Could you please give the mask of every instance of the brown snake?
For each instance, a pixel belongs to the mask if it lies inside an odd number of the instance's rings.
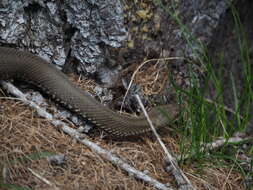
[[[31,83],[39,88],[57,102],[64,105],[64,106],[86,118],[107,132],[114,136],[121,136],[121,137],[141,134],[150,131],[151,129],[145,117],[130,117],[114,112],[107,107],[101,104],[93,98],[86,92],[78,88],[71,82],[68,79],[63,73],[40,57],[27,52],[5,47],[0,47],[0,78],[5,80],[12,79],[19,80]],[[178,112],[177,106],[173,105],[165,105],[163,106],[155,107],[148,113],[156,128],[157,127],[165,126],[168,122],[168,118],[161,114],[161,108],[168,112],[171,119],[175,118]]]

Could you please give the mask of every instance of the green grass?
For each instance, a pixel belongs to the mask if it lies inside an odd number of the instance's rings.
[[[180,144],[182,156],[187,155],[191,158],[199,161],[204,158],[210,157],[209,151],[200,151],[204,143],[212,142],[219,137],[223,137],[227,139],[233,135],[236,131],[244,131],[250,119],[250,104],[253,99],[253,93],[252,89],[253,79],[253,75],[250,64],[249,51],[247,40],[244,30],[237,12],[233,6],[230,7],[234,18],[235,30],[238,41],[238,45],[240,48],[240,56],[244,77],[244,84],[243,91],[239,92],[236,87],[234,76],[230,75],[233,97],[234,106],[233,121],[228,116],[228,112],[224,103],[224,86],[222,74],[214,70],[214,65],[211,59],[207,54],[206,47],[193,36],[191,36],[190,31],[182,22],[176,8],[177,5],[172,3],[169,7],[163,4],[161,0],[153,0],[154,4],[162,8],[178,25],[188,46],[191,47],[195,57],[205,72],[204,79],[201,86],[199,78],[193,70],[194,64],[189,62],[188,67],[188,72],[190,85],[188,89],[183,89],[175,84],[173,84],[178,96],[179,101],[185,101],[187,106],[183,111],[181,119],[179,121],[180,130],[178,130],[182,136]],[[239,147],[228,145],[216,151],[216,153],[211,156],[218,159],[235,160],[236,151]],[[210,84],[214,87],[216,96],[212,98],[212,104],[205,98]],[[222,62],[222,52],[219,56]],[[228,146],[232,150],[228,153]]]
[[[0,163],[0,189],[2,188],[10,190],[30,190],[30,188],[26,187],[18,186],[20,185],[11,184],[7,184],[3,182],[3,177],[1,175],[2,173],[1,168],[4,168],[9,167],[16,164],[21,164],[21,165],[32,161],[34,160],[38,160],[47,158],[47,157],[55,155],[54,153],[48,152],[37,152],[30,154],[22,157],[11,160],[7,163]]]
[[[7,184],[1,184],[0,182],[0,188],[4,188],[10,190],[32,190],[30,188],[22,187],[17,185]]]

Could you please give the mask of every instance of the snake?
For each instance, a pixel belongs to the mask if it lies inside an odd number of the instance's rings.
[[[145,116],[143,115],[137,117],[119,113],[102,104],[94,98],[87,92],[83,90],[69,80],[67,76],[52,64],[51,64],[42,58],[25,50],[19,50],[14,48],[4,47],[0,46],[0,80],[17,80],[32,84],[38,88],[44,93],[46,94],[57,103],[62,105],[68,109],[74,112],[88,120],[112,136],[120,137],[124,137],[140,135],[151,131],[152,130]],[[165,104],[167,105],[156,106],[151,109],[148,114],[155,128],[163,127],[169,124],[178,114],[178,106],[171,104]],[[167,113],[166,115],[161,113],[161,111]]]

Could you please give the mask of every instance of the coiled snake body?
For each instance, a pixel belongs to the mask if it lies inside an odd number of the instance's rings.
[[[151,130],[145,117],[130,117],[114,112],[105,106],[99,103],[86,92],[80,89],[70,82],[66,76],[56,68],[41,58],[28,52],[18,50],[4,47],[0,47],[0,79],[5,79],[3,80],[12,79],[21,80],[35,85],[41,89],[42,91],[46,93],[56,101],[62,104],[68,108],[84,117],[114,136],[129,136],[141,134]],[[154,107],[149,114],[156,127],[160,127],[165,125],[168,123],[168,119],[160,113],[160,107]],[[160,106],[170,114],[170,118],[174,118],[177,114],[177,107],[170,105],[163,106]]]

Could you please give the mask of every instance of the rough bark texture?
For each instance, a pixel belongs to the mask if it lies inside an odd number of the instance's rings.
[[[200,54],[203,53],[198,44],[191,40],[192,36],[201,41],[207,47],[209,55],[212,60],[216,73],[219,73],[224,90],[223,95],[225,105],[235,110],[235,98],[234,96],[232,80],[234,80],[237,98],[239,99],[239,106],[242,113],[246,113],[246,102],[245,95],[246,81],[245,66],[242,60],[242,52],[240,48],[239,40],[236,31],[234,17],[230,6],[233,5],[238,13],[242,24],[249,50],[251,73],[253,69],[252,58],[253,33],[252,28],[253,15],[252,10],[253,6],[253,2],[249,0],[239,1],[235,0],[229,1],[212,0],[214,1],[192,0],[180,2],[179,9],[181,11],[183,18],[183,22],[190,30],[191,35],[187,36],[186,38],[193,43],[191,47],[185,40],[180,39],[177,34],[175,39],[170,40],[174,47],[174,55],[183,56],[181,55],[187,56],[196,61],[200,61],[194,52],[196,49]],[[253,109],[252,96],[250,100],[246,100],[251,103],[250,110],[250,114],[251,120],[246,131],[253,135]],[[217,96],[215,90],[210,87],[208,93],[213,99],[212,95]],[[181,66],[184,68],[185,64],[181,62]],[[253,83],[251,80],[251,92],[252,90]],[[242,40],[242,32],[240,36]],[[236,127],[236,121],[234,126]],[[181,68],[180,70],[185,70]],[[231,119],[235,116],[233,115]]]
[[[172,51],[169,55],[184,56],[189,57],[193,59],[197,59],[195,55],[194,50],[200,48],[193,40],[193,36],[194,37],[202,42],[207,46],[211,41],[212,37],[215,30],[219,25],[220,18],[225,14],[228,9],[230,4],[225,0],[214,0],[210,1],[206,0],[183,0],[174,5],[175,8],[178,9],[180,19],[182,19],[182,23],[189,29],[189,35],[184,36],[183,32],[182,32],[177,28],[172,28],[172,31],[168,31],[167,39],[164,39],[164,42],[171,42],[166,44],[167,49]],[[189,45],[186,40],[193,42],[192,46]]]
[[[245,81],[244,66],[242,62],[240,49],[237,37],[235,31],[234,18],[231,12],[230,6],[234,5],[239,14],[242,24],[246,33],[246,40],[249,44],[249,48],[251,51],[253,33],[251,28],[253,17],[252,11],[253,6],[253,2],[249,0],[240,1],[234,0],[229,1],[223,0],[214,0],[210,1],[206,0],[183,0],[173,4],[178,11],[183,24],[189,29],[189,33],[185,34],[181,31],[177,25],[170,22],[171,18],[168,13],[168,10],[172,10],[170,6],[166,3],[162,4],[161,1],[157,0],[156,7],[154,15],[159,15],[159,26],[160,24],[159,33],[153,38],[147,38],[141,41],[144,43],[146,54],[150,54],[150,52],[162,52],[162,54],[157,53],[157,57],[162,56],[166,57],[171,56],[178,56],[187,57],[197,62],[202,61],[196,53],[202,54],[203,50],[193,38],[197,39],[207,47],[209,55],[212,59],[217,73],[220,73],[223,79],[222,84],[224,84],[224,99],[227,106],[234,109],[235,101],[232,85],[231,74],[233,75],[235,83],[238,99],[243,99],[243,91],[245,88]],[[187,64],[183,61],[179,60],[174,63],[174,70],[176,70],[183,75],[187,76]],[[253,134],[253,121],[251,121],[247,131]],[[240,105],[242,110],[245,109],[245,102],[242,101]],[[251,99],[251,115],[253,115],[253,111],[252,98]],[[215,94],[210,87],[208,94]],[[223,62],[221,62],[220,57],[222,51]],[[252,52],[250,52],[250,60],[252,57]],[[190,46],[187,40],[192,43]],[[251,73],[253,69],[251,63]],[[160,99],[161,95],[157,95]],[[138,40],[138,44],[141,44]]]
[[[116,60],[120,60],[119,64],[124,68],[134,64],[140,64],[145,59],[179,56],[180,57],[187,57],[199,61],[193,52],[192,47],[196,50],[202,51],[196,43],[192,40],[192,35],[207,45],[211,42],[212,35],[218,26],[220,18],[225,14],[229,7],[229,3],[225,0],[215,0],[211,1],[205,0],[191,0],[173,1],[147,0],[140,3],[140,4],[128,1],[124,1],[124,7],[127,13],[128,13],[125,18],[125,22],[129,30],[128,39],[129,46],[125,50],[123,47],[123,57],[121,52]],[[168,72],[176,79],[175,82],[181,86],[187,86],[187,82],[184,80],[187,75],[187,65],[184,61],[174,60],[167,63],[161,62],[159,69],[166,65],[172,66],[172,72]],[[167,83],[164,91],[160,92],[156,95],[152,95],[152,100],[158,104],[162,104],[171,101],[173,92],[170,83]],[[185,37],[178,25],[167,10],[172,10],[172,3],[179,14],[182,21],[190,30],[188,35]],[[128,96],[128,102],[134,102],[134,97]],[[186,39],[192,41],[193,45],[189,46]],[[125,77],[128,82],[130,77]],[[140,91],[136,90],[135,93]]]
[[[239,59],[239,50],[234,34],[233,18],[229,9],[231,3],[237,4],[237,0],[186,0],[169,2],[157,0],[146,0],[141,3],[129,1],[109,0],[104,1],[82,0],[63,1],[43,0],[19,0],[15,1],[1,0],[0,5],[0,44],[14,45],[31,51],[61,66],[65,63],[66,58],[73,58],[79,61],[78,71],[84,74],[91,74],[109,86],[114,86],[119,76],[120,71],[134,64],[139,64],[146,58],[154,58],[176,56],[189,57],[194,60],[201,62],[193,51],[197,50],[202,53],[198,43],[194,43],[193,36],[210,48],[210,54],[216,63],[219,71],[221,65],[215,55],[219,52],[224,51],[224,64],[225,71],[234,71],[233,74],[240,93],[243,85],[242,68]],[[252,4],[251,0],[238,1],[237,7],[246,30],[250,42],[252,42],[252,33],[250,29],[252,17],[250,10]],[[184,35],[165,8],[171,7],[172,2],[189,31],[188,35]],[[230,84],[229,72],[224,72],[226,102],[229,107],[233,106],[233,97]],[[174,61],[173,74],[186,76],[187,64],[183,61]],[[167,96],[172,92],[169,84],[164,92],[153,97],[158,102],[168,102]],[[135,98],[131,94],[140,93],[140,88],[134,85],[131,89],[127,101],[134,102]],[[126,39],[128,43],[128,47],[117,50]],[[127,85],[131,75],[124,77]],[[124,23],[129,31],[127,38]],[[190,47],[186,40],[193,42]],[[183,84],[184,79],[180,80]]]
[[[106,66],[101,64],[106,60],[101,46],[119,47],[126,36],[125,29],[123,25],[123,17],[122,6],[118,0],[97,1],[89,0],[85,1],[81,0],[66,0],[62,1],[46,0],[19,0],[15,1],[3,0],[0,3],[0,44],[14,45],[38,54],[47,60],[61,66],[65,63],[67,56],[70,55],[76,59],[81,63],[77,69],[84,74],[93,74],[96,72],[102,72]],[[117,71],[112,69],[107,69],[106,82],[110,83],[112,79],[113,75],[117,75]]]

